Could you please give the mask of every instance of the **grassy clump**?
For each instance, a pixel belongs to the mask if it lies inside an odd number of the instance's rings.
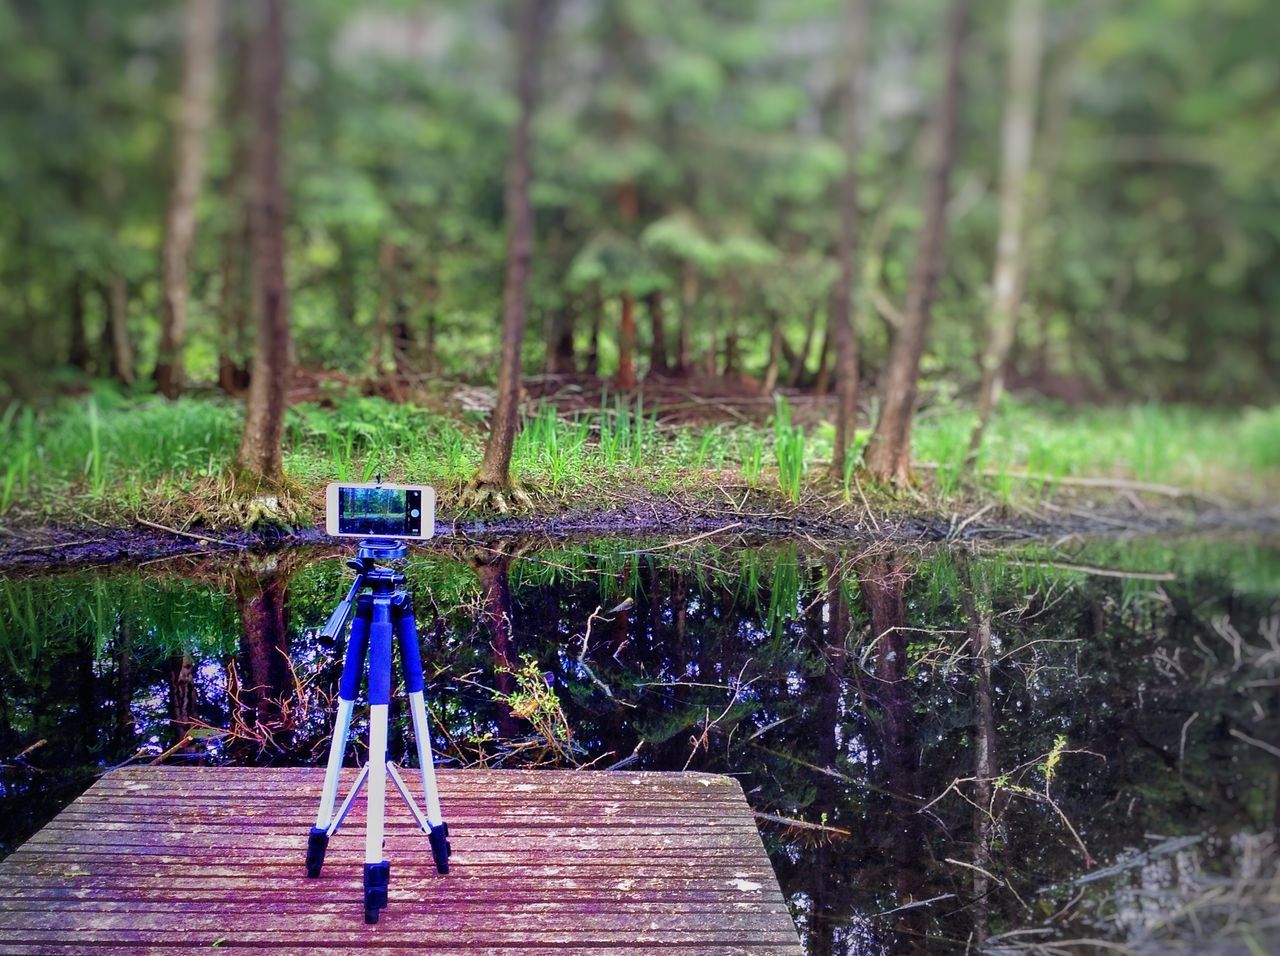
[[[803,429],[792,424],[791,408],[784,398],[779,397],[776,402],[776,410],[774,418],[775,444],[775,456],[777,464],[779,485],[786,497],[794,503],[800,502],[805,470],[805,438]]]

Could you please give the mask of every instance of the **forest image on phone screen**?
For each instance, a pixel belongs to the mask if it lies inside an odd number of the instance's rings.
[[[372,536],[392,537],[405,534],[407,521],[406,494],[405,489],[379,488],[341,487],[339,491],[338,525],[340,534],[366,534]]]

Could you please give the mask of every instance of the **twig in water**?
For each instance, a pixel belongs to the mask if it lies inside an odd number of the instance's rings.
[[[1248,736],[1234,727],[1228,732],[1234,737],[1242,741],[1258,748],[1276,757],[1280,757],[1280,748],[1261,740]]]
[[[874,914],[875,917],[887,916],[895,913],[928,905],[949,899],[955,898],[955,894],[949,893],[923,900],[916,901]]]
[[[755,819],[777,824],[797,829],[814,830],[843,837],[848,837],[852,835],[851,831],[821,823],[815,823],[808,821],[776,815],[754,810],[753,815]]]
[[[1016,898],[1023,908],[1029,910],[1029,906],[1009,883],[999,878],[989,871],[977,865],[949,857],[946,857],[945,862],[964,867],[979,872],[995,883],[1008,890]]]
[[[652,553],[692,543],[702,539],[729,531],[742,526],[742,522],[734,522],[721,528],[707,531],[680,541],[670,542],[653,548],[639,549],[619,552],[623,555],[632,555]]]

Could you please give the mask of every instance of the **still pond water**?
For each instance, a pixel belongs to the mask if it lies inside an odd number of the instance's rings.
[[[415,593],[439,755],[448,764],[721,771],[741,779],[804,943],[811,954],[1079,951],[1108,944],[1131,952],[1280,953],[1277,815],[1280,810],[1280,543],[1255,540],[1135,540],[978,549],[811,542],[668,543],[618,539],[571,542],[493,542],[416,552],[405,568]],[[245,764],[321,764],[342,654],[317,635],[348,577],[341,550],[333,548],[178,560],[0,580],[0,857],[10,852],[108,768],[129,760]],[[393,748],[405,756],[407,714],[394,709]]]

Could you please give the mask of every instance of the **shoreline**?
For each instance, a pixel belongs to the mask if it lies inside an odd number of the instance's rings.
[[[438,514],[435,538],[419,547],[433,551],[463,542],[542,538],[549,542],[579,537],[685,537],[684,543],[730,535],[737,538],[761,540],[795,538],[829,541],[886,541],[907,544],[981,542],[1000,543],[1043,541],[1073,536],[1108,537],[1246,532],[1280,536],[1280,510],[1253,507],[1140,509],[1133,506],[1052,507],[1053,515],[1019,509],[968,504],[952,514],[934,510],[880,512],[852,505],[830,510],[805,504],[772,511],[712,507],[708,502],[653,496],[630,498],[625,504],[482,519],[464,515]],[[7,529],[0,539],[0,573],[22,573],[154,561],[182,555],[270,551],[337,541],[315,525],[284,531],[223,531],[201,527],[173,528],[147,521],[130,524],[43,524]]]

